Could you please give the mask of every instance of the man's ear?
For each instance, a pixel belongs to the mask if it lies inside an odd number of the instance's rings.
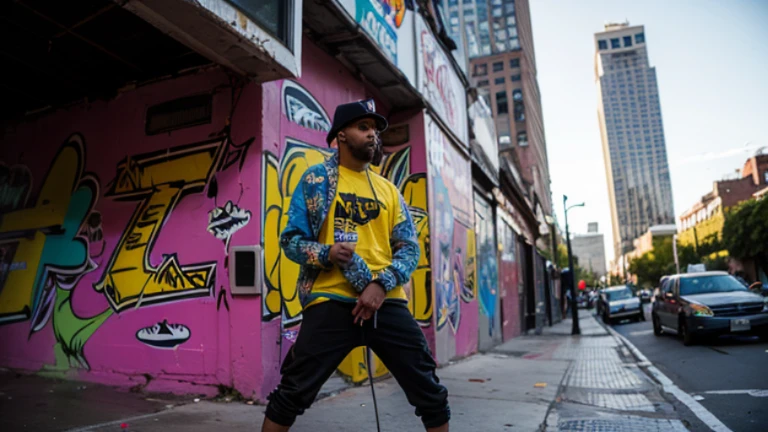
[[[346,138],[346,136],[344,132],[343,131],[339,131],[338,135],[337,133],[337,138],[338,142],[345,142]]]

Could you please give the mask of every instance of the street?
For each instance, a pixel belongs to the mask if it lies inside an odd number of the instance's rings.
[[[724,337],[717,339],[706,340],[695,346],[685,347],[680,339],[674,334],[665,334],[660,337],[654,336],[650,316],[650,304],[645,304],[646,321],[637,323],[626,321],[616,324],[613,328],[632,342],[651,362],[684,391],[694,396],[701,404],[734,432],[764,430],[768,420],[768,343],[762,343],[755,337]]]

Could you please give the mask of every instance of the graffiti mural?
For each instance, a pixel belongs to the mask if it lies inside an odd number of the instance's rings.
[[[37,331],[47,323],[53,308],[57,284],[72,285],[84,274],[95,269],[96,265],[90,258],[87,239],[82,237],[80,233],[98,198],[98,181],[90,174],[84,172],[85,154],[83,139],[78,135],[72,135],[59,150],[42,185],[35,204],[29,207],[26,201],[31,183],[31,176],[26,169],[16,169],[16,173],[25,172],[23,181],[14,180],[18,176],[4,176],[3,191],[16,190],[15,198],[7,201],[9,210],[0,221],[0,242],[3,252],[3,266],[7,268],[0,286],[0,324],[32,319],[31,332]]]
[[[164,255],[159,265],[155,266],[150,261],[151,252],[163,223],[185,195],[202,192],[214,172],[223,141],[220,139],[126,158],[118,164],[116,177],[112,181],[105,196],[116,200],[137,201],[138,205],[111,258],[100,281],[94,285],[95,289],[104,293],[114,309],[119,311],[133,305],[149,304],[184,298],[211,295],[214,289],[216,262],[208,262],[182,265],[175,254]]]
[[[11,263],[0,282],[0,325],[31,319],[29,334],[40,331],[52,320],[56,344],[54,348],[56,367],[66,368],[72,365],[88,368],[88,364],[83,355],[83,349],[86,342],[95,331],[112,313],[109,309],[90,318],[79,316],[73,312],[70,300],[73,290],[83,276],[98,269],[94,260],[103,250],[100,213],[94,210],[99,194],[98,181],[93,175],[85,172],[85,145],[83,137],[75,133],[60,147],[46,175],[34,205],[27,205],[28,191],[21,195],[23,199],[13,201],[13,210],[5,214],[0,224],[0,245],[4,263]],[[25,184],[31,185],[31,175],[26,176]],[[18,172],[30,172],[26,168]]]
[[[224,207],[215,207],[209,214],[208,232],[217,238],[225,242],[225,251],[229,252],[229,243],[232,235],[247,225],[250,221],[252,216],[251,212],[240,208],[230,200]]]
[[[432,186],[432,215],[436,239],[433,246],[435,301],[437,312],[437,330],[443,329],[448,324],[454,335],[460,326],[461,316],[461,301],[467,303],[476,298],[476,275],[475,236],[473,230],[473,216],[471,194],[471,178],[468,165],[456,151],[438,126],[428,117],[427,126],[427,136]]]
[[[461,144],[465,146],[468,144],[467,110],[466,98],[460,78],[448,56],[423,20],[417,18],[416,23],[418,75],[418,88],[430,104],[439,118],[444,122],[459,139]]]
[[[137,340],[149,346],[160,349],[173,349],[185,342],[191,337],[191,331],[187,326],[180,324],[169,324],[167,320],[148,327],[143,328],[137,331],[136,336]]]
[[[392,62],[397,65],[397,45],[398,39],[397,30],[402,24],[406,13],[405,0],[356,0],[356,20],[361,26],[374,40],[377,43]]]
[[[284,80],[282,89],[283,113],[289,121],[300,125],[309,129],[326,132],[330,131],[331,125],[330,119],[325,111],[313,96],[304,88],[299,84],[293,81]]]
[[[492,209],[487,201],[482,197],[476,194],[475,200],[476,218],[475,231],[477,235],[477,268],[478,278],[477,282],[480,307],[481,312],[489,319],[489,336],[493,336],[495,324],[498,317],[498,273],[497,252],[494,217]]]

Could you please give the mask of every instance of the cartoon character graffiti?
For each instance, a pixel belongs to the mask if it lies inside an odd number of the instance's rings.
[[[435,200],[434,205],[434,212],[435,228],[437,240],[436,268],[437,274],[435,278],[435,301],[437,308],[437,330],[442,329],[446,324],[450,324],[451,329],[455,333],[460,323],[460,317],[461,311],[459,301],[461,287],[465,284],[460,270],[462,265],[458,255],[454,257],[455,250],[453,246],[454,242],[454,223],[453,208],[450,201],[449,192],[443,181],[442,177],[439,173],[433,177],[434,193]]]
[[[209,214],[209,223],[207,228],[209,233],[213,234],[216,238],[225,241],[225,251],[229,251],[229,243],[233,235],[249,223],[252,215],[250,211],[242,209],[229,200],[224,207],[215,207]]]

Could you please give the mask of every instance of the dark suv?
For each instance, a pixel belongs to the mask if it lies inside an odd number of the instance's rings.
[[[685,345],[692,345],[699,336],[709,335],[713,336],[732,333],[747,334],[757,334],[763,339],[768,338],[768,307],[761,296],[752,293],[734,277],[724,272],[704,272],[700,273],[674,275],[665,279],[654,298],[652,308],[653,334],[660,335],[667,329],[675,330],[682,338]]]

